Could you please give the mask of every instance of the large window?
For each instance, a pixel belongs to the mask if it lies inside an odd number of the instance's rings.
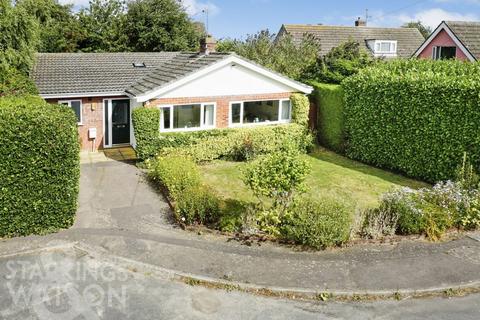
[[[66,105],[72,108],[74,111],[76,115],[78,124],[82,124],[82,101],[80,100],[67,100],[63,101],[59,101],[58,103],[64,105]]]
[[[161,131],[181,131],[196,130],[206,128],[211,128],[215,127],[215,103],[201,103],[197,104],[164,106],[161,107]]]
[[[456,47],[448,47],[436,46],[434,47],[433,48],[433,59],[436,60],[440,60],[455,59],[456,57]]]
[[[270,100],[266,101],[254,101],[234,102],[230,104],[230,125],[246,125],[263,124],[285,122],[289,122],[291,118],[291,105],[290,100]]]

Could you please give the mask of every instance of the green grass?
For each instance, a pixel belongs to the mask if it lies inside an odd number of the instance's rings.
[[[325,149],[318,148],[311,154],[305,156],[311,164],[313,170],[306,180],[309,190],[304,196],[315,199],[328,198],[342,201],[356,210],[362,210],[376,206],[379,202],[380,195],[396,187],[405,186],[416,188],[427,186],[425,183],[406,178],[402,176],[357,162],[346,158]],[[242,182],[242,169],[246,163],[222,161],[216,161],[201,167],[204,182],[214,188],[219,194],[227,199],[233,199],[248,202],[256,201],[253,194]]]

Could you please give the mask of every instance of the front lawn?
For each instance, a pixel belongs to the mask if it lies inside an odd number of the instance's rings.
[[[363,164],[346,158],[322,148],[318,148],[309,155],[305,155],[312,167],[312,171],[307,180],[308,190],[305,196],[315,199],[328,198],[342,202],[358,211],[378,206],[381,195],[386,192],[396,187],[405,186],[416,188],[428,186],[424,183],[406,178],[402,176]],[[220,161],[215,161],[201,167],[203,182],[210,186],[226,199],[233,199],[248,202],[256,201],[253,194],[242,182],[242,169],[246,164],[242,162]]]

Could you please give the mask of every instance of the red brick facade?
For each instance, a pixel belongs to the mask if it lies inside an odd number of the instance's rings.
[[[245,101],[266,100],[270,99],[274,100],[285,99],[289,99],[292,93],[288,92],[286,93],[267,94],[255,95],[247,95],[225,96],[205,97],[183,98],[161,98],[152,100],[146,104],[148,106],[173,105],[195,103],[208,103],[212,102],[216,103],[216,128],[224,128],[228,127],[229,117],[229,110],[230,102],[239,101]]]
[[[90,150],[88,151],[103,149],[104,140],[103,139],[103,121],[104,107],[103,100],[111,98],[114,99],[121,98],[130,99],[126,97],[91,97],[77,98],[47,99],[47,102],[52,103],[58,103],[58,101],[78,100],[82,100],[82,124],[78,126],[80,139],[82,150]],[[97,134],[94,145],[94,140],[88,138],[88,128],[96,128]]]
[[[103,149],[104,141],[103,126],[104,104],[104,99],[128,99],[128,97],[86,97],[82,98],[49,99],[47,101],[51,103],[58,103],[58,101],[75,100],[82,100],[82,123],[79,127],[79,132],[82,150],[94,150]],[[216,102],[216,128],[224,128],[228,127],[229,115],[229,108],[230,102],[237,101],[273,100],[286,99],[290,98],[291,92],[284,93],[253,95],[220,96],[210,97],[176,98],[164,98],[152,100],[146,103],[147,106],[154,107],[152,106],[179,104],[199,103]],[[97,132],[97,137],[95,141],[95,146],[93,140],[88,138],[88,128],[96,128]]]

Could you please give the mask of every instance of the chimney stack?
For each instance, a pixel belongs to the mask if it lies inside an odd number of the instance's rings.
[[[216,45],[217,43],[215,39],[211,35],[207,35],[201,39],[200,42],[200,54],[208,55],[211,53],[216,51]]]
[[[355,21],[355,26],[358,27],[363,27],[367,26],[367,22],[360,17]]]

